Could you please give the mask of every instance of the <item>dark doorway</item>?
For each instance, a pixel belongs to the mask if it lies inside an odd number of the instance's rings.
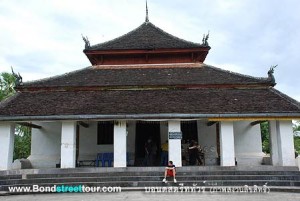
[[[182,139],[182,140],[186,142],[188,141],[195,140],[197,143],[198,141],[198,136],[197,121],[184,121],[182,122],[181,123]]]
[[[183,121],[181,122],[182,140],[182,164],[183,166],[187,166],[190,165],[190,154],[189,148],[188,148],[192,140],[198,142],[198,136],[197,121]]]
[[[155,157],[154,165],[159,165],[160,147],[161,142],[160,137],[160,122],[137,122],[136,125],[136,132],[135,151],[135,165],[138,166],[142,166],[145,155],[145,144],[150,137],[157,148],[156,154]]]

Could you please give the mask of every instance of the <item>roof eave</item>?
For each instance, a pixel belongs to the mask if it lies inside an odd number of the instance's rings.
[[[300,119],[300,110],[299,112],[283,113],[251,113],[239,114],[235,113],[217,114],[167,114],[169,113],[163,114],[114,114],[108,115],[110,114],[104,115],[60,115],[38,116],[0,116],[0,121],[49,121],[49,120],[53,121],[76,120],[102,120],[106,119],[119,120],[125,120],[148,119],[205,119],[219,119],[221,118],[231,120],[236,119],[234,120],[261,119],[267,120],[276,119],[284,119],[289,120],[296,119]]]
[[[212,48],[209,46],[204,46],[206,47],[188,48],[166,48],[148,49],[102,49],[98,50],[88,49],[83,50],[84,53],[87,54],[91,55],[96,54],[104,54],[102,55],[109,54],[127,54],[138,53],[142,54],[146,53],[148,54],[165,53],[169,53],[188,52],[207,52]]]

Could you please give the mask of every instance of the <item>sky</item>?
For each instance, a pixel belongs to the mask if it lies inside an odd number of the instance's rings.
[[[300,101],[299,61],[300,33],[300,0],[161,0],[148,0],[150,22],[171,34],[189,41],[201,43],[203,35],[210,32],[209,44],[211,49],[205,61],[206,64],[212,65],[235,72],[258,77],[267,77],[267,72],[272,65],[279,65],[275,70],[275,76],[277,84],[275,88]],[[145,0],[37,0],[0,0],[0,72],[10,71],[11,66],[22,75],[24,81],[29,81],[57,75],[90,66],[90,62],[83,53],[84,45],[81,34],[88,37],[92,45],[116,38],[136,28],[145,21]]]

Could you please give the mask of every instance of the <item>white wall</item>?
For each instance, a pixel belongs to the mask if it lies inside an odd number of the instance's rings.
[[[207,126],[207,121],[197,121],[198,138],[198,142],[201,147],[204,148],[205,154],[205,164],[208,165],[216,165],[217,163],[217,156],[218,158],[217,149],[216,129],[216,124],[215,124],[211,126]]]
[[[233,122],[231,121],[221,121],[220,124],[220,165],[223,166],[235,166],[235,154],[234,137],[234,133]]]
[[[61,122],[33,122],[34,124],[41,125],[43,129],[32,129],[32,146],[31,154],[29,158],[34,168],[53,167],[60,161],[61,141]],[[260,165],[263,155],[261,146],[260,125],[250,126],[250,121],[242,121],[240,122],[234,122],[234,131],[235,153],[238,163],[238,165],[245,165],[249,164],[254,165]],[[89,127],[87,128],[80,126],[79,147],[79,160],[94,160],[98,152],[113,152],[113,145],[97,145],[97,122],[88,122]],[[206,152],[206,165],[216,165],[217,152],[216,125],[208,126],[206,125],[207,121],[197,121],[198,131],[198,138],[199,144],[203,147],[207,147]],[[135,153],[135,121],[129,121],[127,129],[128,132],[127,137],[127,148],[128,152]],[[163,143],[168,137],[168,125],[162,122],[160,127],[161,133],[161,142]]]
[[[32,122],[35,124],[42,126],[42,129],[32,129],[32,135],[31,154],[28,159],[30,160],[34,168],[51,168],[56,167],[56,164],[60,162],[61,154],[61,129],[62,125],[61,122]],[[97,145],[97,122],[88,122],[89,126],[90,127],[86,128],[81,126],[79,128],[79,155],[78,160],[95,160],[97,153],[104,152],[113,152],[113,144],[109,145]],[[131,164],[133,164],[134,155],[135,149],[135,122],[128,122],[127,144],[127,148],[128,152],[132,153],[130,157],[131,159]]]
[[[126,121],[119,121],[114,124],[114,134],[113,132],[114,138],[114,156],[113,167],[126,167],[127,165],[126,159],[127,147],[127,130]]]
[[[261,133],[260,129],[260,125],[251,126],[250,123],[253,121],[239,121],[234,123],[234,135],[235,151],[235,155],[238,165],[261,165],[262,159],[264,155],[262,151]],[[208,126],[206,121],[197,121],[198,129],[198,138],[199,144],[203,147],[207,147],[205,156],[206,158],[206,165],[216,165],[217,152],[216,125]]]
[[[235,154],[238,166],[239,165],[261,165],[263,156],[265,155],[262,151],[261,131],[260,126],[259,124],[252,126],[249,124],[253,121],[236,121],[238,122],[234,122],[234,134],[235,150]]]
[[[295,161],[294,142],[292,125],[292,121],[277,121],[277,132],[278,148],[277,146],[279,157],[279,165],[282,166],[295,166]]]
[[[173,164],[177,167],[181,167],[182,165],[182,156],[181,143],[181,139],[170,139],[169,136],[168,137],[168,146],[169,150],[168,153],[168,157],[170,161],[173,161]],[[180,121],[176,121],[172,120],[173,121],[168,121],[168,135],[169,135],[170,132],[181,132],[181,125]]]
[[[63,123],[62,121],[61,141],[61,163],[61,168],[75,168],[76,166],[76,134],[77,122],[75,121],[64,121]]]
[[[94,160],[96,159],[97,153],[104,152],[113,152],[113,144],[109,145],[97,145],[97,122],[89,122],[89,127],[87,128],[80,126],[79,141],[79,155],[78,160]]]
[[[78,160],[94,160],[96,157],[97,153],[106,152],[113,152],[113,144],[109,145],[97,145],[97,122],[89,122],[89,127],[87,128],[80,126],[79,143],[79,156]],[[127,123],[127,152],[131,153],[130,159],[134,159],[135,147],[136,126],[135,121],[131,121]],[[133,163],[133,161],[130,162]]]
[[[56,167],[56,164],[60,162],[61,146],[61,123],[59,122],[33,122],[34,124],[42,126],[42,128],[40,129],[32,129],[31,153],[31,155],[27,158],[31,161],[33,168],[45,168]]]
[[[0,122],[0,154],[1,158],[0,163],[0,170],[6,170],[11,169],[13,160],[14,141],[15,135],[15,125],[12,123],[5,123]]]

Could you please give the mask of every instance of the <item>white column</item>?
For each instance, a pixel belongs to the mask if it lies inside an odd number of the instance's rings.
[[[275,156],[273,165],[286,166],[295,166],[295,160],[294,143],[293,132],[292,121],[274,121],[271,125],[271,136],[272,142],[271,140],[272,146],[272,163],[273,161],[273,156],[274,158]],[[272,130],[272,127],[274,130],[274,123],[276,127],[276,131]],[[274,138],[276,142],[277,140],[277,147],[276,144],[275,142],[273,146]],[[276,153],[278,156],[277,160],[276,158]]]
[[[14,140],[15,128],[14,124],[10,123],[0,123],[0,154],[1,158],[0,163],[0,170],[9,170],[11,167],[13,160]]]
[[[170,161],[173,161],[173,163],[176,167],[180,167],[182,166],[182,162],[181,145],[181,139],[170,139],[168,134],[168,142],[169,150],[168,152]],[[168,121],[168,133],[172,132],[181,132],[181,128],[180,121]]]
[[[126,135],[127,137],[126,122],[127,121],[120,121],[114,124],[114,167],[126,167],[127,165],[126,161],[127,145],[126,147],[127,142]]]
[[[61,144],[61,168],[75,168],[76,156],[76,121],[68,121],[66,122],[62,122]]]
[[[273,166],[279,166],[279,155],[278,148],[277,125],[277,121],[269,121],[269,125],[270,143],[270,148],[271,162]]]
[[[220,122],[220,148],[221,166],[235,166],[235,158],[234,139],[234,135],[233,122],[229,122],[225,121],[227,122]]]

